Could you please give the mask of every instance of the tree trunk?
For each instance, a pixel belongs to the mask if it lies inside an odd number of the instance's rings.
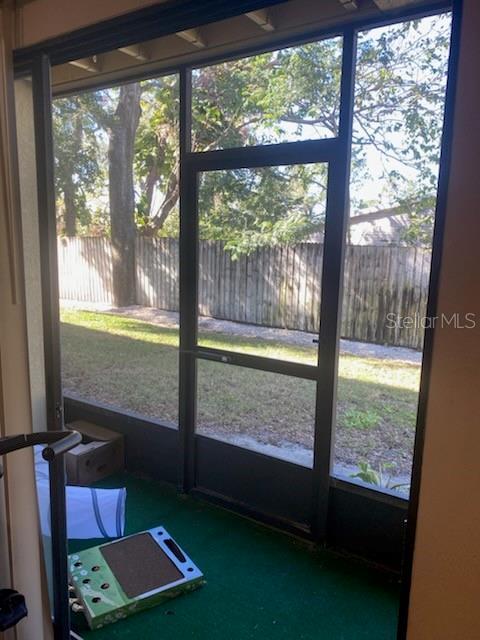
[[[65,183],[63,188],[64,202],[64,234],[68,237],[76,237],[76,218],[75,191],[75,187],[69,173],[66,177]]]
[[[152,215],[152,205],[155,186],[158,180],[158,166],[156,160],[150,170],[146,180],[145,190],[146,198],[146,210],[149,217]]]
[[[64,226],[63,233],[68,237],[76,237],[77,207],[76,196],[78,192],[79,186],[74,183],[73,179],[76,169],[76,159],[80,157],[82,148],[83,129],[82,118],[82,114],[77,103],[77,111],[73,119],[74,127],[69,146],[72,153],[66,163],[64,158],[62,162],[64,207]]]
[[[136,303],[135,278],[135,250],[136,228],[134,214],[134,185],[133,168],[135,136],[140,118],[140,101],[141,89],[139,83],[121,86],[118,104],[110,130],[109,151],[109,191],[112,247],[113,251],[113,286],[114,304],[119,307]]]
[[[153,219],[153,225],[155,230],[161,229],[165,223],[170,213],[177,203],[179,196],[178,180],[176,172],[172,172],[168,181],[165,197],[160,207],[160,209]]]

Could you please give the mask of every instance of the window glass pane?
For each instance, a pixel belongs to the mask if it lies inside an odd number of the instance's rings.
[[[62,379],[65,394],[132,412],[155,419],[174,427],[178,421],[178,327],[169,326],[154,313],[150,322],[141,321],[127,313],[123,314],[115,309],[107,313],[92,309],[87,311],[81,308],[64,306],[61,312]]]
[[[450,32],[450,16],[446,14],[365,31],[359,35],[355,93],[350,212],[345,263],[341,352],[339,366],[335,452],[335,474],[407,496],[409,491],[418,400],[429,274]]]
[[[312,466],[316,384],[312,381],[268,372],[203,360],[197,362],[198,370],[197,433],[211,437],[306,466]]]
[[[337,135],[339,107],[342,43],[342,38],[335,38],[279,50],[198,69],[193,71],[193,149],[198,151],[272,143],[334,137]]]
[[[116,87],[79,93],[53,102],[58,238],[59,281],[61,314],[62,377],[65,394],[132,412],[174,425],[178,422],[178,195],[178,76],[172,75]]]
[[[327,171],[325,163],[249,169],[214,171],[201,174],[199,197],[200,259],[199,280],[199,345],[312,364],[317,362],[317,346],[313,341],[318,335]]]

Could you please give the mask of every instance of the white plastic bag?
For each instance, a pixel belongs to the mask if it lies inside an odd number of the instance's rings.
[[[96,489],[88,487],[66,486],[67,535],[69,539],[110,538],[120,537],[124,536],[125,520],[126,488],[112,489]],[[49,471],[48,464],[41,455],[42,447],[35,447],[35,468],[42,534],[50,537],[50,512]]]

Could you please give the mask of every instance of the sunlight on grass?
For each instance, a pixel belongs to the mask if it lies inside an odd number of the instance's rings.
[[[340,354],[339,365],[339,376],[346,379],[367,382],[371,382],[406,390],[418,392],[420,380],[420,365],[385,359],[380,359],[368,358],[346,354]]]
[[[110,335],[122,336],[134,339],[161,345],[178,347],[179,344],[178,329],[166,327],[157,326],[153,324],[138,320],[111,314],[67,309],[61,309],[60,315],[60,319],[62,323],[83,327],[92,330],[104,332]]]
[[[178,328],[166,327],[120,315],[65,309],[61,311],[62,376],[65,393],[152,418],[164,424],[178,425]],[[274,446],[308,453],[312,453],[315,406],[315,385],[314,381],[263,371],[200,360],[198,366],[198,427],[202,433],[229,441],[256,442],[261,446]],[[418,398],[419,366],[396,360],[342,354],[340,358],[337,400],[337,417],[335,435],[335,463],[350,465],[365,461],[376,468],[380,464],[393,464],[397,472],[408,474],[410,470]],[[311,353],[316,349],[276,341],[211,332],[203,340],[203,346],[247,352],[263,356],[313,364]]]
[[[61,313],[61,322],[113,335],[127,337],[132,339],[154,344],[175,347],[179,346],[179,332],[177,328],[166,327],[127,317],[104,313],[63,309]],[[346,354],[340,354],[339,376],[345,379],[375,383],[411,391],[418,391],[420,376],[420,366],[404,362],[385,359],[384,360]],[[315,348],[286,344],[271,340],[244,337],[212,332],[202,335],[202,346],[218,349],[231,350],[276,359],[299,362],[312,365],[316,363]]]

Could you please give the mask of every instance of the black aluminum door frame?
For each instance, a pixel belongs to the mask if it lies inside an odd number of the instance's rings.
[[[356,44],[356,32],[354,27],[343,29],[339,122],[339,132],[337,138],[293,142],[201,152],[191,151],[191,69],[183,69],[180,74],[180,304],[180,378],[179,409],[180,455],[182,467],[181,489],[188,492],[196,487],[196,405],[197,395],[196,372],[198,359],[205,359],[308,379],[316,381],[316,395],[311,510],[309,524],[314,538],[319,541],[326,540],[333,435],[335,423],[336,389],[341,313],[344,252],[348,214],[350,157]],[[199,272],[198,195],[199,173],[208,171],[302,164],[325,163],[328,167],[326,214],[324,249],[322,265],[319,339],[317,365],[307,365],[228,351],[206,348],[198,345],[198,278]]]
[[[50,61],[47,55],[39,54],[35,59],[32,66],[32,88],[35,146],[35,158],[37,173],[37,197],[38,209],[42,306],[45,369],[46,415],[47,429],[52,432],[64,429],[60,355],[58,271],[56,237],[56,214],[54,172],[54,159],[52,125]],[[53,600],[52,604],[54,640],[68,640],[70,636],[70,615],[68,585],[65,490],[66,478],[64,457],[61,456],[51,464],[53,473],[50,479],[50,495],[52,506],[52,519],[56,524],[51,533],[52,559]]]

